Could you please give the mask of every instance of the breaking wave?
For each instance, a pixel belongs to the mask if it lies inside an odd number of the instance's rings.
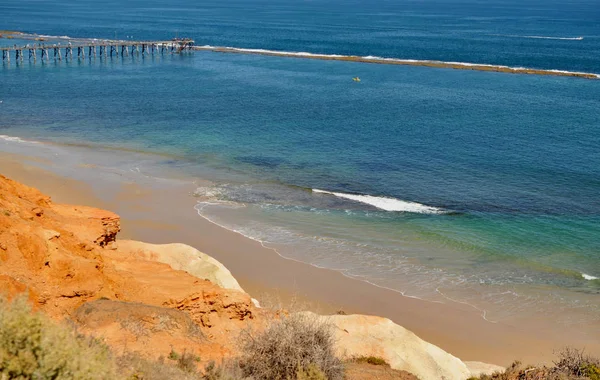
[[[584,39],[585,38],[581,36],[577,37],[566,37],[548,36],[526,35],[507,35],[495,34],[494,36],[510,37],[515,38],[541,39],[556,40],[576,41],[580,41]]]
[[[405,201],[393,198],[372,196],[368,195],[362,195],[333,192],[316,189],[312,189],[312,193],[317,193],[333,195],[337,197],[351,200],[362,203],[371,205],[375,207],[386,211],[407,212],[427,214],[438,214],[445,213],[445,211],[439,208],[429,206],[414,202]]]
[[[0,135],[0,140],[3,140],[9,142],[28,143],[37,143],[36,141],[26,140],[23,139],[18,137],[5,135]]]

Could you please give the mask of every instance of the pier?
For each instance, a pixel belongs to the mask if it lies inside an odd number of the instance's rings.
[[[40,60],[45,61],[52,59],[57,60],[78,58],[76,59],[82,59],[96,57],[124,57],[136,55],[174,54],[192,50],[194,46],[194,40],[186,38],[173,38],[175,39],[164,41],[124,41],[114,40],[92,41],[75,41],[75,43],[68,41],[62,44],[60,42],[48,44],[42,43],[35,43],[18,46],[0,47],[0,51],[2,51],[2,62],[11,63],[11,56],[16,61],[21,63],[24,59],[36,61],[39,57]]]

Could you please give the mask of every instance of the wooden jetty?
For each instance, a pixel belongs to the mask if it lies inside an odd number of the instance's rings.
[[[59,42],[51,44],[39,43],[28,44],[24,46],[18,46],[0,47],[2,54],[2,60],[9,63],[13,54],[15,61],[22,61],[26,58],[29,60],[37,60],[38,56],[43,60],[55,59],[59,60],[66,59],[73,59],[74,56],[79,59],[84,59],[87,52],[87,57],[125,57],[130,55],[149,55],[171,53],[179,53],[192,50],[194,46],[194,40],[186,38],[173,38],[175,39],[164,41],[130,41],[108,40],[97,41],[77,40],[74,42],[68,41],[62,44]]]

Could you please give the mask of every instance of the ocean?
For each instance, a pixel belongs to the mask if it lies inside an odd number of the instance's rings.
[[[127,180],[143,174],[145,179],[188,181],[194,188],[197,215],[276,249],[282,256],[339,271],[349,276],[428,301],[467,304],[489,321],[509,321],[517,315],[542,313],[565,325],[600,322],[600,80],[236,54],[195,52],[162,56],[2,63],[0,76],[0,151],[27,153],[47,151],[46,158],[59,160],[64,170],[87,163],[120,172]],[[350,55],[497,65],[600,74],[600,3],[593,1],[347,1],[173,1],[48,2],[4,0],[0,5],[0,28],[54,36],[132,39],[169,39],[176,36],[195,38],[196,44],[334,55]],[[0,46],[26,42],[0,39]]]

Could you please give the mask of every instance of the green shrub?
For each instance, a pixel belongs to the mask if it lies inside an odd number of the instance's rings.
[[[178,353],[172,349],[168,357],[171,360],[175,361],[178,368],[186,372],[191,373],[197,373],[197,363],[199,363],[201,359],[200,357],[191,353],[187,353],[185,349],[182,355]]]
[[[298,367],[296,374],[296,380],[328,380],[324,373],[320,370],[318,366],[314,364],[309,364],[306,368]]]
[[[299,370],[303,373],[317,369],[329,380],[344,379],[344,367],[340,360],[334,356],[334,338],[331,326],[315,316],[304,314],[293,314],[292,316],[286,317],[273,321],[264,332],[254,335],[249,332],[242,336],[243,352],[240,364],[244,375],[257,380],[285,380],[298,378]]]
[[[385,366],[389,366],[389,365],[383,358],[372,356],[363,356],[359,357],[356,357],[351,360],[358,363],[367,363],[372,365]]]
[[[25,297],[20,297],[10,304],[5,298],[0,297],[0,379],[112,379],[116,378],[116,367],[108,347],[95,339],[79,335],[72,329],[65,326],[56,324],[39,313],[33,312],[27,302]]]

